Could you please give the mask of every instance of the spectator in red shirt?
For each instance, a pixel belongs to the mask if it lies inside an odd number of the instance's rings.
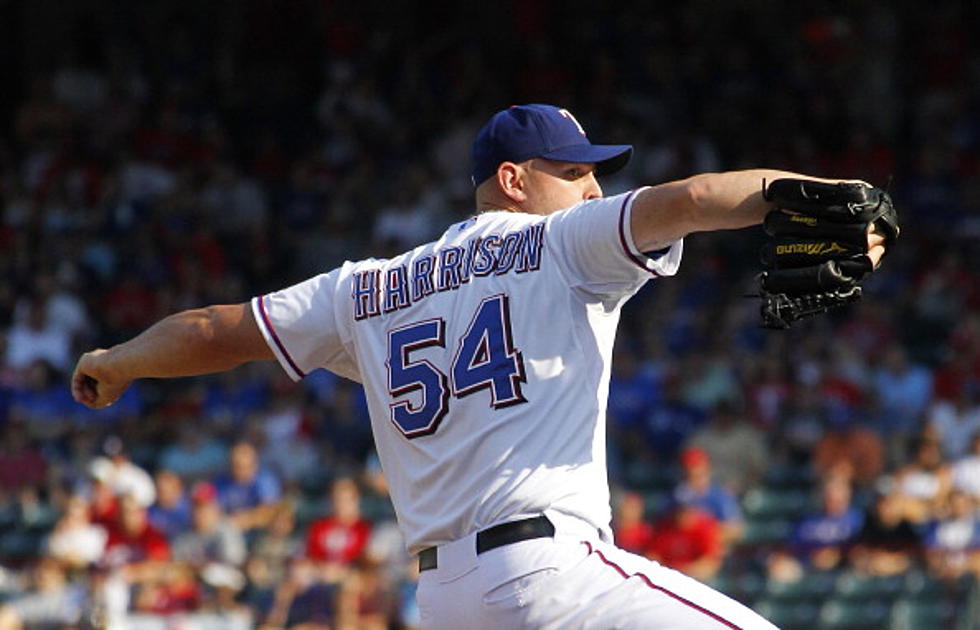
[[[674,568],[700,580],[710,579],[717,573],[722,563],[723,549],[721,530],[718,521],[707,512],[696,506],[693,501],[681,500],[676,503],[669,513],[655,524],[651,544],[647,549],[647,556],[667,566]]]
[[[117,520],[110,529],[103,561],[107,565],[113,567],[126,566],[137,570],[151,563],[169,560],[170,552],[168,541],[162,533],[150,524],[146,509],[131,494],[120,497]]]
[[[642,495],[631,491],[623,494],[618,503],[616,515],[613,522],[613,527],[616,544],[622,548],[633,553],[642,554],[652,545],[653,525],[644,519],[645,503]]]
[[[356,482],[349,478],[339,478],[331,485],[331,514],[314,522],[309,529],[306,548],[307,556],[325,568],[347,566],[362,554],[371,531],[371,523],[361,518],[359,505],[360,495]]]

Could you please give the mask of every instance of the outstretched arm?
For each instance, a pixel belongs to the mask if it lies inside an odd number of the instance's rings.
[[[225,371],[248,361],[275,359],[257,326],[248,303],[231,305],[220,305],[180,312],[164,318],[133,339],[108,349],[99,349],[83,354],[77,363],[71,382],[72,394],[77,401],[91,408],[102,408],[117,400],[134,379],[190,376]]]
[[[762,196],[763,183],[782,178],[799,178],[827,182],[842,181],[823,179],[779,170],[754,169],[719,173],[707,173],[653,187],[640,192],[633,204],[631,228],[634,241],[641,251],[653,251],[693,232],[741,228],[761,223],[767,212],[773,208]]]

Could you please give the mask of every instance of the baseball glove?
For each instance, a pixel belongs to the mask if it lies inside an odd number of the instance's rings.
[[[763,188],[763,197],[774,205],[764,220],[765,231],[771,237],[762,249],[762,260],[765,270],[759,276],[762,325],[767,328],[786,329],[795,321],[861,299],[861,283],[875,269],[868,254],[868,233],[872,226],[885,238],[886,252],[899,234],[897,215],[889,195],[884,190],[861,183],[824,183],[792,178],[776,179]]]

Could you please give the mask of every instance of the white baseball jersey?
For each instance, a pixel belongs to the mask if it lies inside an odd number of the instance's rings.
[[[500,522],[541,514],[547,509],[575,516],[596,527],[610,540],[610,509],[605,456],[605,415],[612,348],[622,304],[650,278],[675,273],[682,256],[681,240],[654,258],[637,251],[629,230],[633,193],[583,202],[548,216],[501,212],[484,213],[451,226],[438,240],[391,259],[355,261],[284,290],[252,299],[254,317],[282,366],[294,380],[321,366],[365,385],[374,436],[397,516],[411,552],[452,541]]]

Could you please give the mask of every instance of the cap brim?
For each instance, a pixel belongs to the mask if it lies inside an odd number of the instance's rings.
[[[596,174],[600,176],[613,173],[624,167],[630,160],[633,150],[632,145],[598,145],[580,144],[555,150],[541,156],[543,158],[568,162],[585,163],[594,163],[596,167]]]

